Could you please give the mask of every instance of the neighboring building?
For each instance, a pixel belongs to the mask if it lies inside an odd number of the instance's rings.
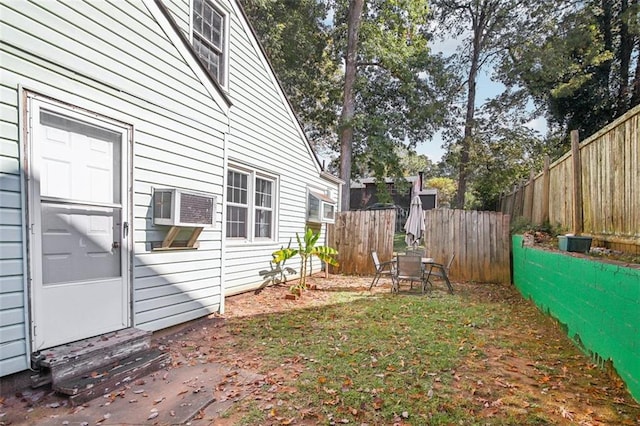
[[[268,268],[272,252],[286,244],[309,224],[320,230],[338,208],[340,180],[323,172],[258,42],[236,0],[135,0],[111,2],[96,0],[66,2],[14,0],[0,3],[1,130],[0,146],[0,377],[28,369],[32,352],[129,327],[157,330],[224,310],[224,297],[261,286],[259,271]]]
[[[395,184],[394,180],[386,177],[385,181],[388,190],[392,197],[394,204],[408,211],[413,195],[413,185],[417,180],[421,189],[419,193],[423,208],[423,210],[430,210],[438,207],[437,190],[432,188],[423,188],[423,175],[412,176],[405,178],[408,183],[406,191],[398,191]],[[377,195],[377,187],[375,178],[364,178],[351,182],[350,203],[350,210],[360,210],[370,208],[379,202]]]

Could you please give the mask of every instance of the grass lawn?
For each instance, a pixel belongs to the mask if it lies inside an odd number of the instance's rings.
[[[322,305],[227,319],[229,340],[217,340],[217,358],[243,359],[242,367],[250,365],[267,376],[261,387],[226,414],[229,424],[252,425],[300,424],[411,425],[488,424],[640,424],[640,406],[630,398],[620,380],[598,368],[566,338],[555,323],[517,295],[511,286],[487,286],[457,285],[457,294],[451,295],[437,289],[425,297],[411,292],[394,296],[385,291],[369,292],[341,287],[325,290],[329,295]],[[315,291],[308,291],[302,298],[311,297]]]

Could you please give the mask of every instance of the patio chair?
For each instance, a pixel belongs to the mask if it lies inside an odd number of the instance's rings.
[[[376,285],[381,277],[385,277],[393,279],[393,273],[394,261],[392,260],[381,262],[380,261],[376,251],[371,251],[371,255],[376,271],[373,279],[369,288],[370,291],[374,285]]]
[[[409,255],[398,255],[396,259],[395,273],[393,277],[392,293],[398,293],[399,290],[400,281],[404,280],[406,281],[410,281],[412,286],[414,281],[421,283],[421,289],[423,294],[426,290],[426,286],[427,282],[421,256]]]
[[[427,265],[429,270],[428,270],[426,279],[427,283],[432,284],[430,280],[432,277],[441,278],[445,281],[448,288],[449,293],[453,295],[453,288],[450,281],[448,277],[449,271],[455,257],[454,253],[449,260],[446,266],[442,264],[438,263],[430,263]]]
[[[422,248],[413,248],[411,249],[407,249],[405,253],[406,255],[419,256],[423,259],[426,255],[426,249]],[[413,281],[411,284],[411,289],[413,289]]]

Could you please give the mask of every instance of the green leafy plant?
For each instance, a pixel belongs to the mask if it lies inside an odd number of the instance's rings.
[[[293,249],[289,247],[286,249],[274,252],[274,260],[287,259],[296,255],[300,255],[300,278],[298,284],[291,286],[290,289],[291,293],[301,295],[306,286],[306,279],[308,270],[308,266],[311,260],[314,256],[329,265],[338,266],[338,262],[336,258],[338,252],[336,249],[326,246],[315,246],[320,236],[320,232],[315,232],[311,229],[307,228],[302,238],[296,232],[296,238],[298,245],[298,249]]]
[[[285,266],[286,261],[298,255],[300,256],[300,277],[298,283],[290,287],[290,293],[301,295],[303,290],[306,289],[306,279],[310,262],[314,256],[329,265],[338,266],[338,262],[336,258],[338,252],[336,249],[326,246],[315,246],[321,234],[307,227],[302,237],[296,232],[296,238],[298,245],[297,249],[291,247],[291,239],[287,246],[273,252],[269,270],[260,271],[260,275],[265,278],[262,288],[270,284],[275,284],[286,283],[287,279],[287,275],[295,274],[296,270],[292,268]]]
[[[314,256],[329,265],[338,266],[338,262],[336,258],[338,252],[336,249],[326,246],[315,246],[320,236],[320,232],[315,232],[311,229],[307,228],[303,237],[296,233],[296,239],[299,247],[296,252],[300,257],[300,279],[298,284],[290,288],[291,292],[301,295],[303,290],[306,289],[306,279],[309,263]]]
[[[264,281],[259,291],[263,288],[269,285],[286,284],[287,280],[287,275],[292,275],[297,273],[297,271],[291,267],[285,266],[286,261],[297,255],[297,251],[291,248],[291,238],[287,246],[288,247],[281,247],[281,249],[277,250],[272,253],[272,259],[270,262],[270,269],[260,271],[259,274],[264,277]]]

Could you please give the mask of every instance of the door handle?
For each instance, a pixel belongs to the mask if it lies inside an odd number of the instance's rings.
[[[118,242],[113,242],[112,244],[112,248],[115,249],[119,249],[120,247],[120,243]]]
[[[123,225],[123,238],[126,238],[128,235],[129,230],[129,226],[128,222],[124,222]]]

